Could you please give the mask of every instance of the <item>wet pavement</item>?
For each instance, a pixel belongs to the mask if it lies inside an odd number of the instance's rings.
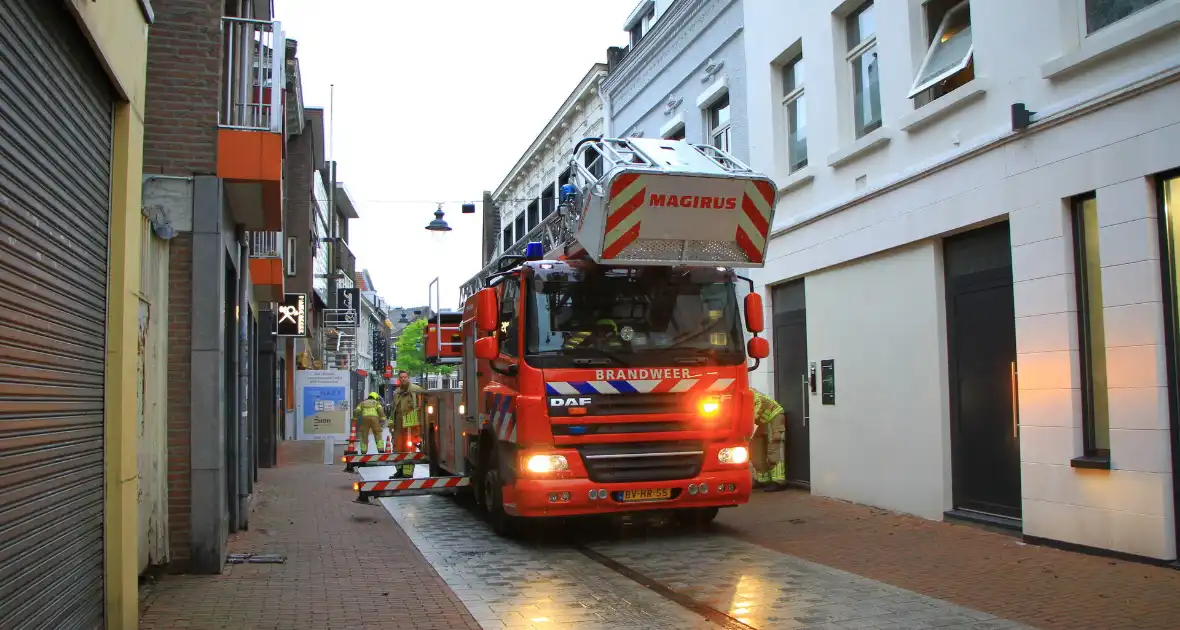
[[[503,540],[492,533],[471,507],[450,497],[423,496],[380,499],[381,503],[483,628],[636,628],[748,628],[769,629],[824,628],[1024,628],[1020,624],[804,560],[715,532],[687,533],[665,529],[643,530],[639,538],[625,534],[604,538],[601,531],[582,532],[563,529],[558,523],[524,541]],[[384,479],[394,472],[389,467],[360,468],[364,479]]]

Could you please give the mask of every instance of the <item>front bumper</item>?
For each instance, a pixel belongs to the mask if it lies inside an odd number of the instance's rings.
[[[506,512],[511,515],[525,517],[540,517],[617,514],[637,511],[718,507],[731,507],[747,503],[752,489],[752,480],[748,467],[743,465],[729,470],[704,472],[691,479],[653,482],[597,483],[585,478],[536,480],[519,478],[506,494]],[[621,492],[631,490],[655,490],[670,489],[671,498],[640,501],[621,501]],[[605,498],[597,498],[600,490],[606,490]],[[699,489],[702,485],[707,486],[707,492],[701,493]],[[698,489],[694,494],[690,492],[690,485]],[[563,493],[568,493],[568,500],[563,500]],[[596,498],[589,498],[592,490]]]

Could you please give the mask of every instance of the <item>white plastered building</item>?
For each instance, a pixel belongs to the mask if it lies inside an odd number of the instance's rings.
[[[743,4],[751,166],[773,177],[781,190],[766,267],[752,274],[765,299],[774,354],[754,376],[754,385],[774,392],[789,412],[789,476],[820,494],[927,517],[979,519],[1018,529],[1028,538],[1163,560],[1176,559],[1178,429],[1177,249],[1174,230],[1180,210],[1180,0],[877,0],[746,0]]]

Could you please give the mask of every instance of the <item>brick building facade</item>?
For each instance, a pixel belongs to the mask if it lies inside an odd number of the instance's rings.
[[[156,19],[149,42],[145,123],[144,204],[164,214],[173,231],[169,259],[167,430],[168,564],[175,570],[217,574],[223,565],[228,533],[246,528],[256,468],[270,463],[278,424],[272,403],[275,372],[286,357],[269,344],[274,319],[268,315],[285,291],[283,198],[294,196],[284,186],[302,181],[304,196],[310,195],[306,176],[284,183],[286,143],[292,118],[298,123],[303,113],[293,42],[287,42],[268,2],[249,0],[157,0],[153,3]]]

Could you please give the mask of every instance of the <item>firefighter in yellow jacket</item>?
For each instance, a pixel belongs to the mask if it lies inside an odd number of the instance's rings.
[[[784,453],[784,441],[786,430],[785,413],[783,407],[771,397],[751,388],[754,398],[754,408],[755,432],[751,440],[751,460],[754,470],[754,486],[771,492],[786,489]]]
[[[355,409],[353,419],[358,424],[359,449],[361,455],[367,454],[370,433],[374,436],[378,453],[384,451],[383,429],[382,424],[386,417],[378,394],[374,392],[369,394],[368,398],[360,403]]]
[[[419,406],[418,396],[424,392],[422,388],[411,383],[407,371],[399,371],[397,386],[394,390],[389,421],[390,434],[395,446],[394,451],[410,451],[413,431],[419,426],[419,419],[417,413]],[[395,475],[400,476],[404,474],[408,476],[413,474],[413,463],[399,468]]]

